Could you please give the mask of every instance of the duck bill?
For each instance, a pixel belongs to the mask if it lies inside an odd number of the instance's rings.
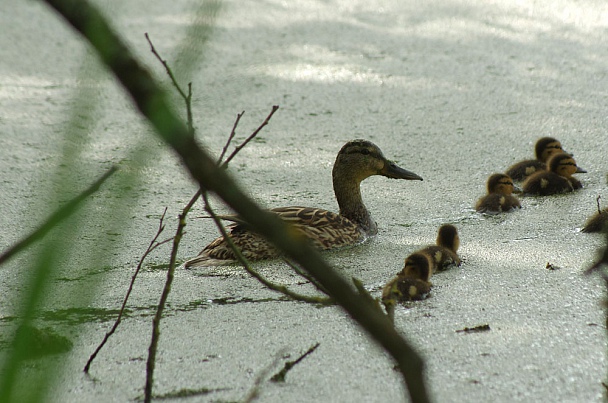
[[[382,175],[389,178],[399,179],[414,180],[423,180],[423,178],[413,172],[404,169],[398,166],[394,162],[387,161],[384,166],[380,173]]]
[[[514,185],[513,188],[513,193],[518,194],[519,194],[523,193],[522,189],[519,187]]]
[[[577,173],[587,173],[587,171],[586,170],[582,168],[577,166],[576,174]]]

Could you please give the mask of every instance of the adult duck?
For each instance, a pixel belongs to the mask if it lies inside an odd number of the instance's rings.
[[[394,179],[423,180],[420,176],[399,166],[386,159],[379,147],[368,140],[354,140],[345,144],[339,151],[334,164],[332,173],[334,193],[339,207],[338,214],[323,209],[299,206],[275,208],[270,210],[307,237],[320,251],[362,243],[366,238],[377,234],[377,226],[363,202],[360,190],[360,183],[370,176],[379,175]],[[278,257],[279,253],[270,243],[250,229],[248,225],[233,217],[235,223],[226,228],[235,245],[239,247],[244,256],[251,261]],[[184,266],[188,268],[231,263],[235,261],[235,255],[223,237],[219,237],[204,248],[198,256],[185,262]]]

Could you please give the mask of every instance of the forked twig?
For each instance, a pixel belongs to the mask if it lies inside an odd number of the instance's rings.
[[[235,137],[236,129],[241,118],[244,115],[245,111],[242,112],[238,114],[237,113],[237,117],[233,125],[233,127],[225,145],[223,148],[219,158],[217,164],[219,167],[221,163],[233,138]]]
[[[243,400],[243,403],[250,403],[259,397],[260,391],[260,387],[265,378],[266,378],[270,372],[278,363],[280,358],[281,352],[280,352],[275,355],[275,357],[271,363],[260,371],[260,372],[256,377],[252,386],[247,395]]]
[[[267,125],[275,112],[279,109],[279,105],[274,105],[270,113],[258,128],[246,139],[239,145],[235,149],[229,156],[221,165],[221,167],[227,166],[230,161],[237,155],[239,151],[247,145],[252,139],[256,137],[259,132]]]
[[[116,330],[120,323],[127,303],[130,295],[133,289],[134,283],[138,274],[140,271],[144,261],[151,252],[160,246],[171,241],[174,238],[169,238],[157,243],[157,240],[165,228],[164,221],[165,215],[167,211],[166,207],[159,221],[159,227],[155,236],[154,236],[145,252],[140,259],[137,267],[133,275],[122,305],[120,309],[119,314],[113,326],[106,334],[103,340],[90,357],[85,366],[83,371],[87,374],[93,361],[111,336]]]
[[[155,359],[158,347],[158,342],[160,335],[160,323],[162,316],[174,277],[175,265],[179,244],[183,235],[183,230],[186,225],[186,217],[192,207],[198,198],[198,194],[195,194],[190,201],[184,208],[179,216],[179,221],[175,236],[173,238],[173,244],[170,259],[169,267],[166,280],[156,313],[153,319],[152,335],[150,345],[148,351],[148,357],[146,367],[146,381],[144,395],[144,401],[148,403],[152,400],[153,377],[155,366]]]
[[[97,191],[104,182],[113,174],[118,170],[117,166],[112,166],[108,171],[84,191],[51,214],[43,224],[24,238],[14,244],[3,252],[0,256],[0,265],[1,265],[18,253],[43,237],[61,222],[74,213],[79,206],[84,200]]]

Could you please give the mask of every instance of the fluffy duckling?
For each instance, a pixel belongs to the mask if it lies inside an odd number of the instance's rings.
[[[382,301],[389,317],[392,321],[394,314],[394,308],[397,303],[402,302],[425,299],[431,290],[431,284],[428,280],[432,272],[433,261],[429,255],[421,253],[414,253],[405,259],[405,268],[383,288],[382,295]]]
[[[402,275],[398,275],[393,279],[383,288],[382,297],[382,302],[390,320],[393,321],[394,317],[394,311],[397,303],[426,299],[431,290],[431,283],[420,279],[407,277]]]
[[[600,232],[606,228],[608,229],[608,207],[598,212],[588,219],[581,231],[587,233],[591,233]]]
[[[536,159],[532,160],[527,160],[521,161],[513,165],[506,170],[506,174],[514,180],[520,181],[525,179],[529,176],[536,172],[545,170],[548,159],[554,154],[564,152],[561,144],[557,139],[550,137],[543,137],[536,142],[535,149],[535,153]]]
[[[334,164],[332,174],[334,191],[340,210],[338,214],[323,209],[307,207],[284,207],[270,210],[310,239],[317,248],[323,250],[358,244],[377,233],[377,224],[371,217],[361,197],[360,184],[364,179],[374,175],[379,175],[394,179],[423,180],[420,176],[402,168],[385,158],[379,147],[367,140],[355,140],[347,143],[340,149]],[[250,230],[246,224],[233,217],[235,223],[227,228],[232,239],[247,259],[254,260],[273,258],[278,256],[277,250],[263,238]],[[204,248],[198,256],[185,262],[184,267],[189,268],[203,266],[218,265],[235,262],[235,255],[223,237],[219,237]]]
[[[405,259],[405,263],[402,271],[397,274],[400,276],[421,280],[428,283],[432,274],[435,263],[432,255],[421,250],[410,255]]]
[[[552,155],[547,163],[547,170],[538,172],[528,177],[523,184],[523,193],[533,195],[550,195],[570,192],[582,188],[581,182],[571,176],[575,173],[579,171],[575,161],[570,154],[563,153]]]
[[[442,271],[454,265],[458,266],[462,263],[457,253],[460,243],[459,235],[456,227],[450,224],[444,224],[439,228],[435,246],[431,245],[424,248],[418,252],[428,255],[433,263],[431,273],[438,271]]]
[[[497,214],[503,212],[509,212],[522,207],[519,201],[515,196],[511,195],[516,189],[510,176],[503,174],[493,174],[488,178],[487,185],[487,190],[488,194],[478,200],[475,207],[477,212],[489,214]]]

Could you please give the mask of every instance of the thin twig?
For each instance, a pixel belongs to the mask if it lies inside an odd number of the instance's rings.
[[[597,209],[599,214],[601,214],[601,210],[600,203],[601,195],[598,195],[596,199]]]
[[[40,226],[26,237],[11,246],[0,255],[0,266],[22,250],[28,247],[35,242],[41,239],[51,230],[68,217],[72,215],[83,201],[98,190],[103,183],[113,174],[117,171],[118,166],[113,166],[88,188],[57,210]]]
[[[312,353],[319,347],[320,343],[317,343],[311,347],[303,354],[294,361],[289,361],[285,363],[283,369],[276,374],[271,377],[271,382],[284,382],[287,374],[293,367],[299,363],[305,358]]]
[[[247,395],[243,400],[243,403],[250,403],[259,397],[260,391],[260,387],[265,378],[266,378],[272,369],[272,368],[276,367],[282,354],[279,351],[275,356],[271,364],[270,364],[264,368],[260,372],[256,377],[252,386]]]
[[[223,225],[220,218],[215,213],[211,207],[208,198],[207,193],[203,191],[202,196],[204,203],[204,208],[213,219],[218,229],[227,243],[234,253],[236,258],[249,274],[251,275],[268,288],[274,291],[279,292],[295,300],[303,302],[326,305],[329,305],[334,303],[331,298],[316,297],[299,294],[292,291],[286,286],[274,283],[267,280],[251,267],[250,263],[244,256],[240,250],[235,244]]]
[[[160,333],[160,323],[162,316],[174,277],[175,265],[179,244],[183,235],[183,230],[186,225],[186,217],[189,211],[198,197],[196,194],[184,208],[179,216],[179,221],[175,236],[173,238],[173,244],[170,258],[170,262],[166,280],[156,313],[153,320],[153,326],[146,367],[146,382],[144,396],[144,402],[149,403],[152,398],[153,377],[155,366],[155,361]]]
[[[188,94],[186,94],[178,83],[171,69],[166,61],[160,55],[156,50],[149,36],[146,32],[145,36],[150,46],[151,51],[164,67],[167,74],[172,82],[172,83],[180,95],[184,100],[186,104],[187,118],[188,129],[190,133],[194,134],[194,130],[193,126],[191,106],[192,88],[192,82],[188,83]]]
[[[242,116],[244,115],[245,111],[242,112],[238,114],[237,113],[237,117],[235,121],[232,129],[227,141],[224,146],[221,153],[219,158],[218,159],[217,165],[220,166],[223,159],[231,142],[235,136],[237,126]]]
[[[160,333],[160,323],[162,316],[174,277],[175,265],[179,244],[183,235],[183,231],[186,224],[186,217],[190,210],[201,195],[200,189],[193,196],[184,208],[179,216],[179,220],[176,234],[173,238],[173,243],[170,260],[170,263],[165,284],[153,322],[152,334],[146,368],[146,381],[144,398],[145,402],[150,402],[152,398],[153,377],[155,366],[155,361]],[[149,42],[152,52],[163,65],[174,86],[184,100],[186,106],[187,116],[187,124],[189,136],[194,139],[194,130],[191,105],[192,93],[192,84],[188,83],[188,94],[186,95],[177,82],[171,69],[158,53],[154,47],[147,33],[144,35]]]
[[[115,322],[110,331],[108,331],[100,344],[90,357],[85,366],[83,371],[88,374],[92,362],[111,336],[116,330],[120,323],[127,303],[135,282],[137,276],[140,271],[144,261],[151,252],[160,246],[171,241],[174,238],[169,238],[157,243],[158,238],[165,229],[164,220],[167,209],[166,207],[159,221],[159,227],[155,236],[154,236],[145,252],[140,259],[137,267],[133,275],[122,305],[120,309],[119,314]]]
[[[279,109],[279,105],[274,105],[270,113],[259,127],[245,140],[239,145],[235,149],[226,160],[222,163],[221,167],[227,166],[230,161],[235,157],[237,153],[251,141],[269,122],[274,113]]]
[[[299,275],[311,283],[316,288],[321,292],[327,295],[329,295],[328,291],[313,277],[304,271],[291,261],[287,258],[283,258],[284,263],[288,265],[290,267]]]

